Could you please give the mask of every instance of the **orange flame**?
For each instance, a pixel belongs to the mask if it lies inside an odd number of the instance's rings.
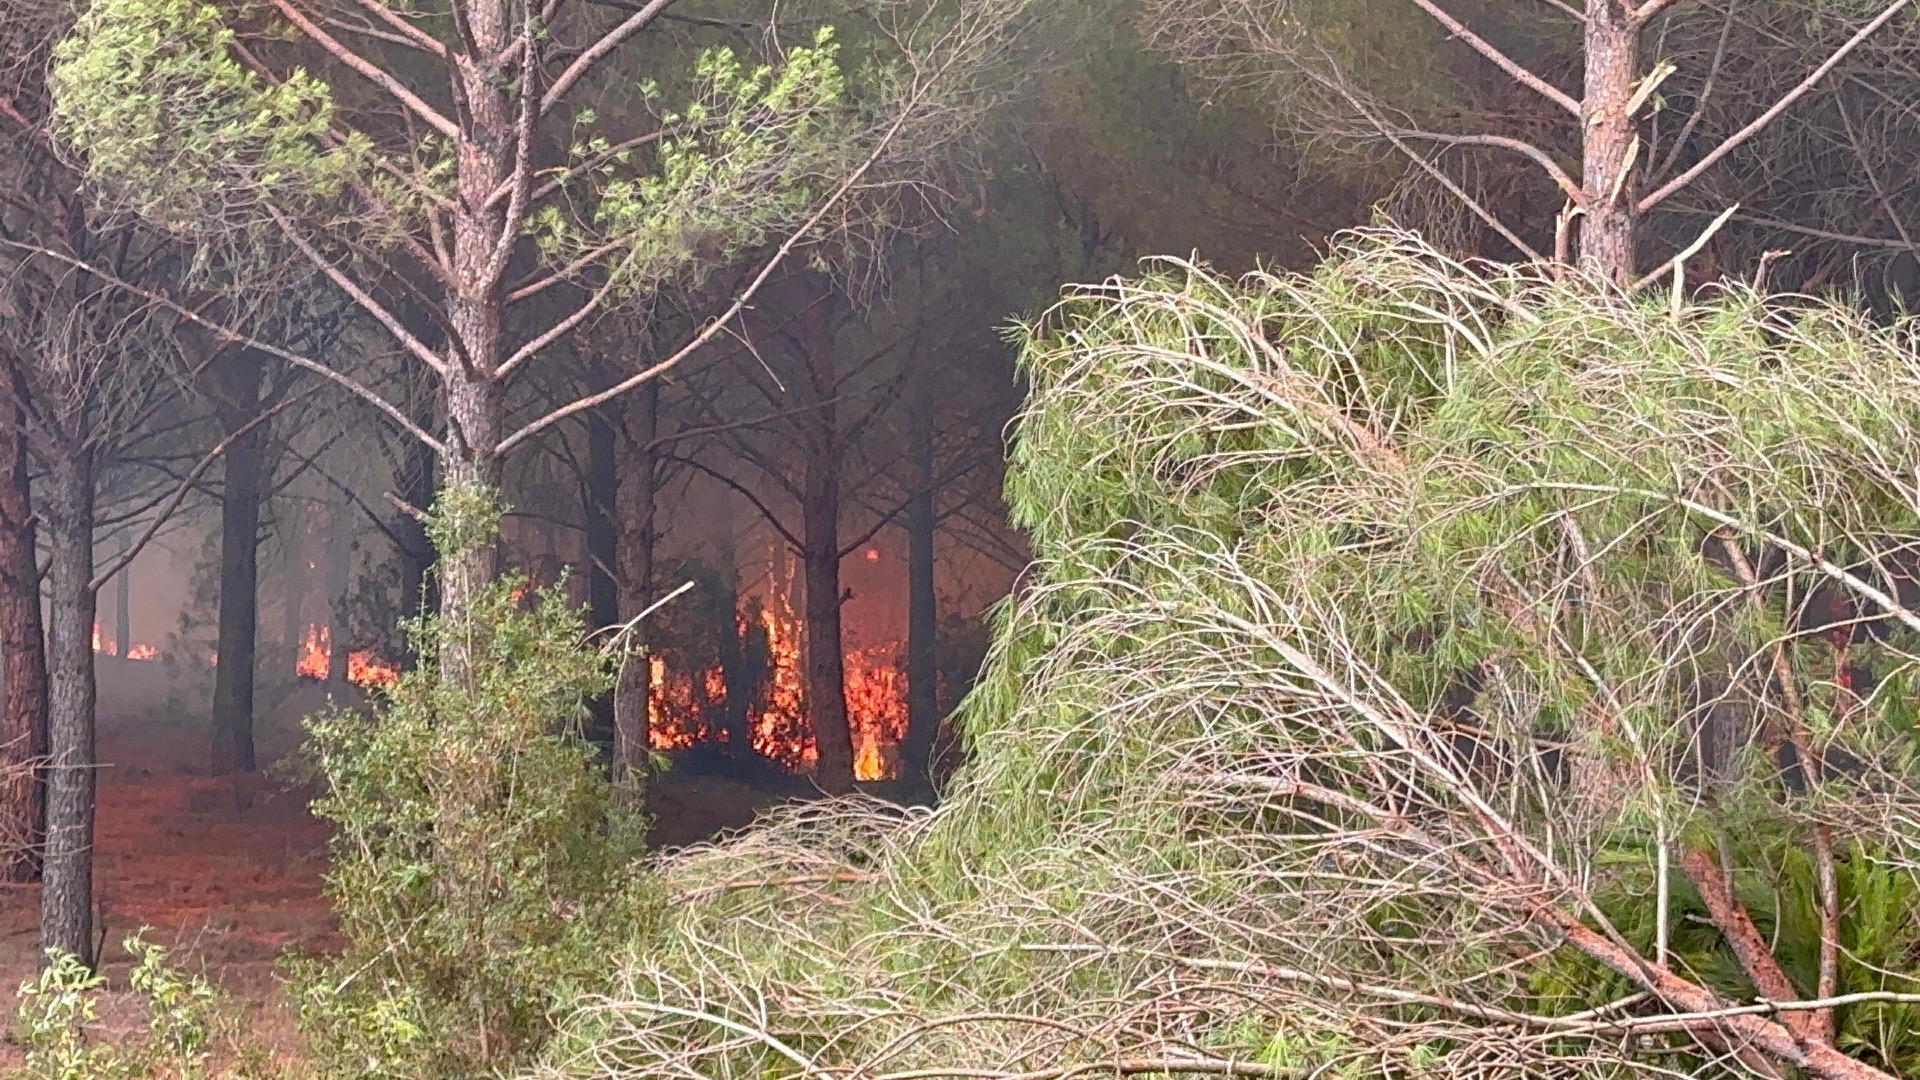
[[[91,627],[91,649],[96,654],[112,657],[120,655],[120,642],[103,641],[97,620]],[[125,659],[132,661],[150,661],[158,658],[158,650],[150,645],[135,643],[126,650]]]
[[[389,686],[398,680],[400,673],[398,668],[386,663],[375,654],[366,650],[349,652],[347,678],[349,682],[360,687]]]
[[[747,711],[753,750],[795,772],[812,769],[818,758],[809,716],[803,661],[803,627],[786,596],[778,589],[757,615],[766,636],[768,668],[765,700]],[[847,651],[844,656],[846,706],[855,753],[855,778],[865,781],[889,779],[899,775],[898,745],[906,735],[906,684],[897,644]],[[649,657],[649,743],[654,750],[670,751],[724,738],[724,732],[713,730],[708,720],[727,699],[725,672],[717,666],[691,673],[672,670],[667,657],[656,653]],[[739,624],[744,632],[747,615],[743,610]]]
[[[296,676],[324,681],[329,675],[331,647],[330,627],[312,624],[307,627],[296,661]]]
[[[299,677],[316,680],[325,680],[330,676],[332,647],[329,625],[310,624],[307,628],[296,661],[296,673]],[[348,652],[346,681],[360,687],[388,686],[399,679],[399,670],[368,649]]]

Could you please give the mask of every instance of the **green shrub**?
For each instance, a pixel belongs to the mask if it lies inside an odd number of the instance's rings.
[[[584,644],[585,626],[556,588],[541,592],[529,610],[516,599],[525,582],[508,576],[482,590],[464,624],[473,660],[471,690],[442,680],[430,664],[404,675],[367,714],[334,710],[309,719],[308,759],[325,786],[313,809],[336,826],[327,888],[349,944],[341,955],[292,963],[295,998],[320,1065],[328,1076],[455,1080],[510,1066],[544,1041],[555,994],[598,977],[613,946],[642,934],[649,910],[633,866],[643,851],[644,822],[614,802],[607,777],[579,731],[587,699],[610,686],[610,660]],[[432,617],[411,628],[419,656],[435,656],[444,626]]]
[[[50,954],[50,962],[37,976],[22,983],[17,1009],[18,1039],[27,1049],[24,1075],[39,1080],[200,1080],[212,1076],[215,1036],[230,1030],[232,1018],[224,997],[200,976],[184,974],[168,965],[166,951],[136,935],[125,940],[124,949],[136,960],[128,978],[131,990],[141,998],[148,1020],[144,1036],[113,1044],[90,1038],[86,1028],[98,1020],[99,998],[108,981],[70,954]],[[238,1064],[219,1075],[236,1078],[257,1075],[258,1054],[243,1047]]]

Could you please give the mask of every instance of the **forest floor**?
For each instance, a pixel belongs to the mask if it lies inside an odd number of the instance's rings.
[[[208,733],[203,710],[182,705],[194,695],[169,686],[158,664],[125,664],[101,658],[101,722],[95,879],[104,972],[113,988],[124,988],[129,959],[120,943],[136,931],[168,949],[185,970],[205,970],[247,1014],[247,1029],[275,1053],[298,1056],[299,1036],[275,970],[285,951],[328,950],[340,941],[322,892],[328,828],[306,810],[312,794],[274,768],[299,744],[297,718],[325,706],[327,696],[317,683],[293,688],[256,734],[263,770],[220,779],[207,775]],[[649,793],[657,846],[683,846],[747,824],[761,807],[804,792],[803,781],[757,788],[724,777],[668,771]],[[19,1067],[21,1051],[11,1036],[13,993],[38,965],[38,886],[0,886],[0,986],[8,1013],[0,1046],[0,1077]],[[110,1035],[139,1023],[125,994],[109,992],[103,1000],[102,1025]]]

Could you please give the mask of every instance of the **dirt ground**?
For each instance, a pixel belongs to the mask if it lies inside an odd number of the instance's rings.
[[[310,796],[273,767],[298,745],[297,718],[326,705],[325,688],[309,683],[265,701],[256,740],[263,771],[222,778],[207,776],[208,732],[197,690],[170,684],[159,665],[101,660],[100,757],[95,884],[103,949],[102,970],[113,987],[123,986],[129,960],[120,942],[143,927],[148,940],[167,947],[188,970],[203,969],[249,1012],[249,1028],[270,1048],[297,1060],[299,1039],[275,971],[284,952],[336,948],[337,933],[321,888],[328,828],[306,812]],[[806,790],[798,780],[757,788],[692,768],[662,776],[649,795],[657,845],[686,845],[749,823],[759,807]],[[10,1031],[14,992],[38,965],[38,886],[0,887],[0,976]],[[108,994],[102,1022],[108,1032],[137,1023],[121,994]],[[0,1046],[0,1076],[10,1075],[22,1059],[10,1036]]]

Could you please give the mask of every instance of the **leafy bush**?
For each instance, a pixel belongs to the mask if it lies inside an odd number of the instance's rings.
[[[144,1036],[117,1043],[93,1040],[86,1029],[98,1020],[99,998],[106,985],[105,977],[90,971],[71,954],[55,954],[37,976],[22,983],[17,1010],[18,1039],[27,1049],[24,1075],[38,1080],[203,1080],[211,1075],[217,1037],[234,1034],[234,1018],[223,996],[199,976],[185,975],[168,965],[166,951],[136,935],[125,940],[124,948],[134,959],[128,986],[140,998],[148,1019]],[[219,1074],[236,1080],[259,1075],[261,1053],[243,1040],[235,1039],[237,1062]]]
[[[585,626],[557,587],[542,591],[529,608],[515,599],[525,581],[508,575],[481,590],[464,626],[472,658],[472,689],[443,680],[431,664],[407,673],[379,698],[371,714],[331,711],[309,720],[308,760],[325,785],[314,812],[336,825],[327,885],[349,945],[340,956],[294,962],[293,982],[303,1024],[329,1076],[457,1080],[506,1067],[542,1044],[557,994],[603,975],[613,948],[643,934],[651,912],[634,863],[643,854],[644,821],[616,804],[602,767],[579,731],[587,700],[610,686],[609,659],[585,645]],[[437,656],[443,624],[430,616],[411,628],[418,656]]]

